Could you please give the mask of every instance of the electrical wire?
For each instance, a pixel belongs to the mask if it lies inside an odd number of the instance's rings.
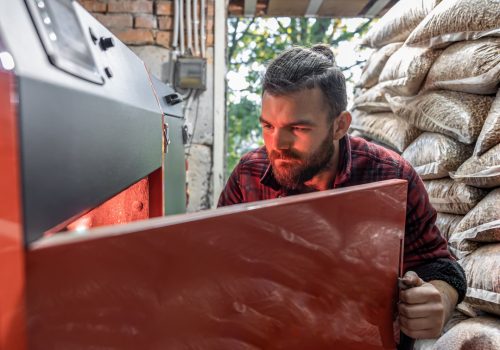
[[[195,93],[197,102],[196,103],[196,107],[195,116],[193,124],[193,128],[191,137],[190,138],[186,153],[186,156],[189,157],[190,155],[191,148],[194,138],[197,124],[198,120],[199,112],[199,108],[200,98],[199,93]]]

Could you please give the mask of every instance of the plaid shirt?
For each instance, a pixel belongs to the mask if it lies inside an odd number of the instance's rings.
[[[461,300],[465,294],[466,285],[463,271],[450,254],[447,248],[447,243],[435,225],[436,212],[429,202],[428,196],[421,179],[408,162],[394,152],[359,138],[346,135],[340,142],[340,149],[339,170],[334,181],[332,188],[339,188],[391,179],[404,179],[408,181],[408,191],[405,238],[404,270],[413,269],[424,280],[440,279],[455,287]],[[278,184],[273,175],[272,169],[264,146],[244,155],[232,173],[219,199],[218,206],[257,201],[292,195],[297,193],[288,192]]]

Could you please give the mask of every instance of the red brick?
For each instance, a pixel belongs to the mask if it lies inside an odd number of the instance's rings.
[[[152,30],[140,29],[129,29],[127,30],[122,30],[114,31],[114,34],[122,41],[126,44],[139,45],[150,44],[154,44],[154,38]]]
[[[214,10],[215,12],[214,5],[215,7],[214,2],[210,1],[207,4],[207,17],[209,18],[213,18],[214,16]]]
[[[231,4],[231,2],[228,6],[228,13],[234,16],[243,16],[244,12],[243,10],[243,6],[239,4]]]
[[[133,23],[133,19],[132,15],[128,14],[95,14],[96,19],[108,28],[128,28],[132,27]]]
[[[174,15],[174,6],[172,1],[158,1],[156,4],[156,14],[159,15]]]
[[[173,17],[167,16],[158,16],[158,25],[160,30],[172,30],[173,28]]]
[[[170,48],[172,43],[172,32],[170,31],[159,31],[156,36],[156,41],[157,45],[164,46],[162,47]]]
[[[206,23],[206,29],[208,32],[212,32],[214,28],[214,22],[212,18],[210,19],[208,19]]]
[[[80,2],[83,7],[88,11],[90,12],[94,12],[103,13],[107,11],[107,4],[99,1],[93,0],[81,0]]]
[[[134,23],[134,27],[137,28],[143,28],[152,29],[156,28],[157,24],[156,17],[153,15],[145,14],[141,14],[143,15],[139,15],[135,16]]]
[[[213,47],[214,45],[214,35],[212,34],[207,34],[206,41],[206,46],[209,47]]]
[[[108,11],[111,12],[134,13],[153,13],[153,2],[145,0],[111,0],[108,5]]]

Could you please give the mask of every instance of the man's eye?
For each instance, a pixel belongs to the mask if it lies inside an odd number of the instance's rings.
[[[267,129],[268,130],[272,129],[272,126],[269,124],[267,124],[263,123],[262,126],[263,129]]]
[[[293,131],[306,132],[310,130],[310,129],[305,127],[301,127],[295,126],[296,127],[292,127],[292,129]]]

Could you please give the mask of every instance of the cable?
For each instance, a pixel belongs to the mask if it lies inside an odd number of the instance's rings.
[[[195,93],[195,95],[197,99],[196,109],[194,122],[193,123],[193,128],[192,135],[189,141],[189,144],[187,148],[186,155],[188,158],[190,155],[191,148],[194,138],[196,129],[197,121],[198,121],[199,109],[200,97],[198,93]]]

